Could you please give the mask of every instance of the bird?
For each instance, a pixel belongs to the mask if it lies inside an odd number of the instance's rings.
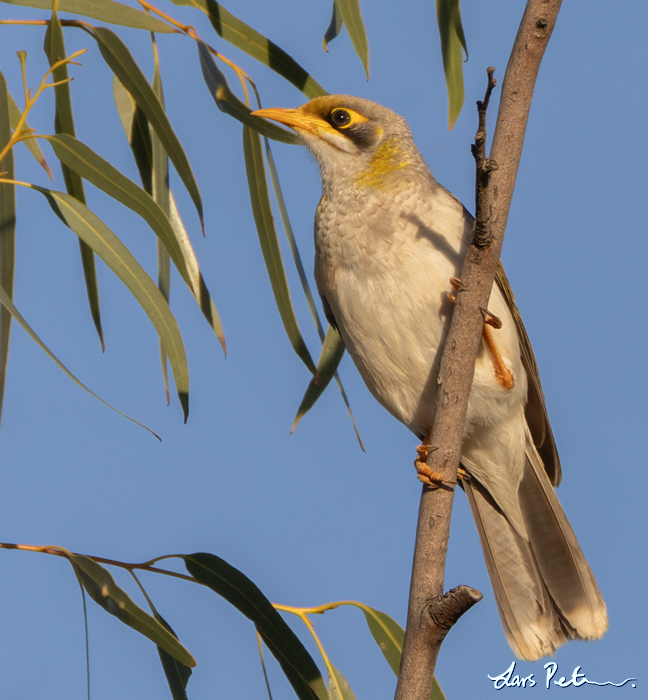
[[[472,236],[473,218],[459,200],[436,181],[416,145],[406,120],[391,110],[367,99],[345,95],[329,95],[316,98],[296,109],[264,108],[251,114],[290,127],[318,161],[323,193],[315,214],[315,278],[328,322],[338,330],[365,384],[380,404],[424,442],[428,439],[435,411],[440,355],[451,317],[450,280],[457,287],[462,263]],[[505,636],[517,658],[534,661],[550,654],[571,639],[600,639],[608,628],[607,609],[596,581],[554,490],[561,480],[561,466],[548,418],[536,360],[501,263],[490,295],[488,319],[475,365],[462,447],[460,484],[466,493],[478,531]],[[419,479],[430,486],[439,486],[438,480],[419,459]]]

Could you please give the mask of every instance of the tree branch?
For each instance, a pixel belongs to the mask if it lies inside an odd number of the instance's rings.
[[[484,320],[480,310],[487,307],[500,255],[526,129],[535,82],[542,57],[554,27],[562,0],[528,0],[505,74],[490,159],[484,158],[481,169],[478,161],[477,206],[474,240],[467,252],[439,371],[437,406],[429,444],[436,448],[428,453],[427,464],[450,481],[456,481],[469,396]],[[420,504],[405,640],[395,700],[429,700],[438,652],[448,630],[461,614],[481,598],[481,593],[461,586],[456,594],[443,596],[443,583],[453,497],[453,489],[441,488],[434,490],[424,487]],[[480,138],[485,144],[481,122],[476,140],[477,149]]]

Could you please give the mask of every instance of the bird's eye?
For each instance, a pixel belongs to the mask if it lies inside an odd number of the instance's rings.
[[[332,125],[339,127],[343,127],[349,125],[351,122],[351,115],[348,110],[343,109],[339,108],[332,111],[330,117]]]

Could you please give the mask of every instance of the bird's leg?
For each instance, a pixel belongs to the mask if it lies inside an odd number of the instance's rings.
[[[493,361],[495,377],[498,382],[504,389],[509,390],[513,388],[514,384],[513,376],[504,363],[493,338],[489,326],[499,330],[503,325],[500,319],[486,309],[480,308],[484,319],[483,336],[491,354]],[[451,277],[449,281],[451,286],[458,291],[466,287],[459,278]],[[456,295],[448,292],[447,297],[452,303],[456,302]]]
[[[500,319],[485,309],[480,309],[484,317],[483,337],[491,353],[493,361],[495,376],[497,381],[504,389],[509,390],[513,388],[514,382],[512,374],[504,364],[491,333],[490,326],[496,329],[502,328],[502,323]]]
[[[454,486],[457,482],[447,479],[441,474],[432,469],[427,465],[426,460],[429,453],[437,449],[429,445],[430,435],[428,434],[424,443],[416,447],[417,456],[414,462],[414,465],[417,471],[417,476],[420,481],[427,486],[435,489],[447,485]]]

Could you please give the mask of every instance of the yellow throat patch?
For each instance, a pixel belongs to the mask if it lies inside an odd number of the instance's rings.
[[[356,178],[356,185],[361,186],[382,189],[387,185],[386,176],[395,171],[405,168],[411,163],[406,152],[402,149],[396,138],[391,137],[379,146],[369,163],[368,167]]]

